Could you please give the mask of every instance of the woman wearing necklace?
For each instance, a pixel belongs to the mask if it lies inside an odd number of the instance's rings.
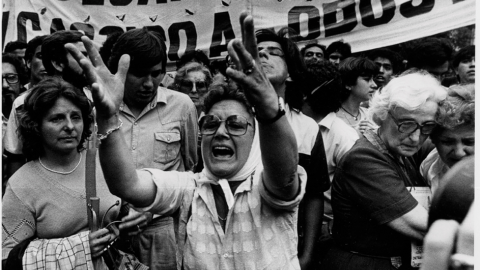
[[[24,154],[30,161],[17,171],[9,180],[3,200],[3,218],[2,259],[4,264],[10,252],[18,243],[33,237],[39,239],[29,243],[28,248],[38,244],[38,257],[47,257],[49,250],[54,250],[56,258],[67,257],[66,250],[62,250],[60,243],[68,243],[75,247],[71,259],[80,260],[82,256],[87,262],[93,258],[100,256],[109,243],[117,236],[103,227],[117,218],[120,209],[119,199],[109,192],[97,158],[96,181],[96,191],[100,201],[100,212],[97,218],[103,220],[102,229],[89,234],[85,189],[85,153],[83,145],[90,134],[89,128],[93,119],[91,114],[92,106],[83,92],[61,79],[52,78],[43,81],[37,85],[26,99],[21,117],[19,130],[23,145]],[[32,262],[36,265],[48,265],[47,262],[36,259]]]
[[[369,100],[377,89],[377,86],[372,78],[378,73],[378,68],[373,61],[366,58],[354,57],[350,57],[341,62],[339,69],[341,76],[343,85],[340,96],[342,104],[336,115],[355,129],[361,134],[363,133],[365,129],[376,129],[376,125],[371,121],[368,120],[367,109],[360,106],[361,103]]]

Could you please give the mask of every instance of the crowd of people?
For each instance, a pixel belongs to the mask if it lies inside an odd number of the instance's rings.
[[[317,42],[307,43],[302,49],[282,31],[255,29],[252,17],[243,12],[240,18],[242,37],[229,42],[227,58],[211,60],[200,50],[185,53],[176,64],[176,71],[167,73],[167,49],[161,33],[142,28],[110,35],[101,47],[78,31],[64,30],[33,38],[26,44],[15,42],[7,44],[2,59],[2,139],[3,143],[2,248],[2,265],[8,269],[113,269],[110,250],[114,247],[130,252],[148,269],[419,269],[473,269],[472,259],[473,163],[475,136],[475,45],[455,49],[448,40],[433,37],[421,39],[406,58],[388,47],[353,54],[350,45],[342,40],[331,43],[328,47]],[[93,176],[94,197],[88,190]]]

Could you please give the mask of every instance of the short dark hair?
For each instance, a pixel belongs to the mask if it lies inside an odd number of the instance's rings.
[[[23,143],[22,152],[28,160],[33,160],[39,157],[44,152],[40,130],[43,117],[53,106],[58,99],[62,97],[77,105],[81,111],[84,124],[84,128],[78,148],[77,146],[78,151],[84,148],[83,144],[91,134],[90,127],[91,123],[93,123],[92,106],[90,102],[83,91],[75,87],[69,83],[57,77],[52,77],[43,80],[33,87],[31,92],[26,98],[23,106],[20,112],[20,118],[19,125],[20,137]]]
[[[27,43],[27,46],[25,54],[25,58],[26,62],[31,62],[31,61],[38,46],[41,46],[44,40],[48,35],[44,35],[40,36],[37,36],[35,37]]]
[[[292,108],[300,111],[303,103],[303,93],[301,89],[304,89],[305,79],[307,75],[306,67],[302,57],[300,56],[300,52],[296,44],[291,40],[283,36],[280,36],[271,30],[269,29],[260,29],[256,31],[257,43],[268,41],[270,41],[279,43],[284,53],[284,57],[288,70],[288,72],[292,81],[287,81],[286,85],[285,102]],[[285,33],[281,28],[279,32]]]
[[[339,66],[339,72],[340,72],[343,85],[340,89],[341,95],[341,102],[345,101],[350,95],[352,92],[345,87],[350,86],[356,85],[358,77],[363,76],[373,77],[378,73],[379,69],[377,65],[372,61],[367,58],[361,57],[349,57],[341,62]]]
[[[304,57],[305,57],[305,53],[307,49],[314,47],[318,47],[319,48],[323,51],[324,55],[326,54],[326,46],[321,44],[319,44],[315,42],[316,43],[309,43],[304,46],[300,51],[301,55]]]
[[[27,83],[28,81],[27,71],[23,62],[19,57],[14,54],[10,53],[6,53],[2,55],[2,63],[9,63],[14,66],[17,72],[19,79],[20,88],[20,92],[22,92],[23,85]]]
[[[208,113],[215,104],[221,101],[226,100],[234,100],[239,102],[246,107],[247,111],[250,115],[254,116],[253,110],[244,93],[241,89],[237,88],[232,88],[226,83],[216,83],[212,84],[210,89],[204,100],[204,113]]]
[[[459,50],[454,56],[452,64],[454,68],[457,68],[458,67],[460,62],[464,60],[469,60],[473,57],[475,56],[475,45],[469,45]]]
[[[13,53],[15,50],[20,49],[25,49],[27,48],[27,44],[25,42],[21,41],[11,41],[6,44],[4,49],[4,53]]]
[[[436,67],[450,61],[453,53],[453,47],[450,41],[443,38],[436,38],[431,37],[420,40],[412,49],[408,57],[408,66],[409,68],[413,67],[423,69],[426,67]]]
[[[52,63],[53,62],[61,63],[65,64],[68,62],[67,57],[67,51],[64,47],[65,44],[70,43],[74,43],[81,42],[82,33],[78,31],[63,30],[55,32],[44,39],[42,45],[42,59],[43,65],[46,71],[50,76],[55,75],[56,70]]]
[[[351,53],[351,48],[350,44],[346,43],[342,40],[340,40],[332,43],[327,47],[326,52],[326,58],[328,58],[332,53],[337,52],[341,54],[343,58],[342,60],[347,58],[351,56],[352,52]]]
[[[397,74],[401,72],[402,72],[402,59],[400,55],[394,51],[391,50],[387,48],[380,48],[372,51],[367,54],[367,57],[374,62],[377,57],[388,59],[391,63],[392,64],[393,74]]]
[[[126,54],[130,55],[130,70],[134,70],[140,68],[152,67],[162,62],[162,67],[163,73],[165,72],[167,59],[165,42],[160,33],[155,31],[151,31],[144,27],[143,28],[130,30],[122,34],[114,45],[108,63],[109,68],[112,73],[116,73],[118,68],[118,63],[122,55]]]
[[[206,54],[203,51],[199,50],[195,50],[193,51],[188,51],[184,53],[176,63],[177,70],[184,66],[186,64],[193,61],[193,62],[197,62],[202,64],[206,67],[210,69],[210,61]]]
[[[306,96],[306,102],[315,113],[322,115],[326,115],[329,113],[338,111],[341,105],[340,94],[341,92],[338,90],[342,88],[342,82],[340,74],[336,65],[335,65],[329,61],[311,61],[311,63],[307,63],[309,74],[309,85],[308,92]]]
[[[101,57],[103,62],[106,64],[108,64],[109,59],[111,55],[112,49],[114,45],[117,41],[119,37],[124,33],[122,32],[115,32],[107,36],[107,38],[100,49],[99,48],[99,53]]]

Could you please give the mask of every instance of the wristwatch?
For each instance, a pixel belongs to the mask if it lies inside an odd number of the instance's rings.
[[[262,119],[257,116],[256,118],[259,123],[266,124],[271,124],[275,122],[279,119],[284,115],[285,115],[285,103],[283,98],[279,96],[278,101],[278,108],[279,108],[276,116],[270,119]]]

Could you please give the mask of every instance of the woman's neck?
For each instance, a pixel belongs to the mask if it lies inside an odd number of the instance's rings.
[[[44,151],[44,154],[39,157],[43,165],[49,168],[54,170],[58,169],[62,170],[69,170],[75,168],[79,161],[81,155],[76,149],[68,153],[60,153],[54,152],[47,150]]]
[[[356,100],[350,95],[350,97],[341,104],[343,105],[341,105],[343,109],[354,115],[358,115],[361,102],[360,102]]]

